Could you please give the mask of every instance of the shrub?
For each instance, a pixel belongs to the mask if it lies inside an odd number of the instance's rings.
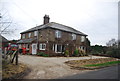
[[[117,47],[116,49],[112,49],[106,52],[106,53],[108,56],[120,58],[120,51]]]
[[[47,57],[50,55],[43,53],[45,52],[41,52],[37,53],[38,56],[42,56]]]
[[[69,56],[69,51],[67,50],[65,50],[65,56]]]
[[[77,49],[75,49],[74,54],[74,56],[79,56],[79,50]]]
[[[27,55],[33,55],[31,53],[27,53]]]

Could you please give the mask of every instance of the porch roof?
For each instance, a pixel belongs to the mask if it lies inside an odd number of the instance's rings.
[[[36,40],[38,39],[35,37],[33,38],[26,39],[22,39],[16,43],[18,43],[18,44],[31,43]]]

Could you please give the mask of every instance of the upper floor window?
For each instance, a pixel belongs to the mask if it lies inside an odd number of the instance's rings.
[[[26,38],[25,37],[25,34],[22,34],[22,39]]]
[[[81,42],[84,42],[85,40],[85,36],[81,36]]]
[[[61,31],[57,30],[56,29],[55,34],[56,38],[61,38]]]
[[[76,34],[72,34],[72,40],[76,40]]]
[[[34,36],[37,36],[38,31],[34,31]]]
[[[31,33],[28,34],[29,38],[31,37]]]

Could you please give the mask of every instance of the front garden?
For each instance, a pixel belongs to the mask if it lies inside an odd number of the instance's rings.
[[[119,60],[115,58],[100,58],[98,59],[92,59],[78,60],[73,60],[65,62],[65,64],[66,64],[71,67],[71,69],[85,70],[88,70],[89,68],[89,70],[96,69],[97,69],[110,66],[115,65],[120,63],[120,60]]]

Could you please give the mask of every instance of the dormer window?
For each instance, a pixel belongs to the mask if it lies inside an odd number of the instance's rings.
[[[61,31],[57,30],[56,29],[55,34],[56,38],[61,38]]]
[[[34,31],[34,36],[37,36],[38,31]]]
[[[85,40],[85,36],[81,36],[81,42],[84,42]]]
[[[31,33],[28,34],[29,38],[31,37]]]
[[[76,40],[76,34],[72,34],[72,40]]]

